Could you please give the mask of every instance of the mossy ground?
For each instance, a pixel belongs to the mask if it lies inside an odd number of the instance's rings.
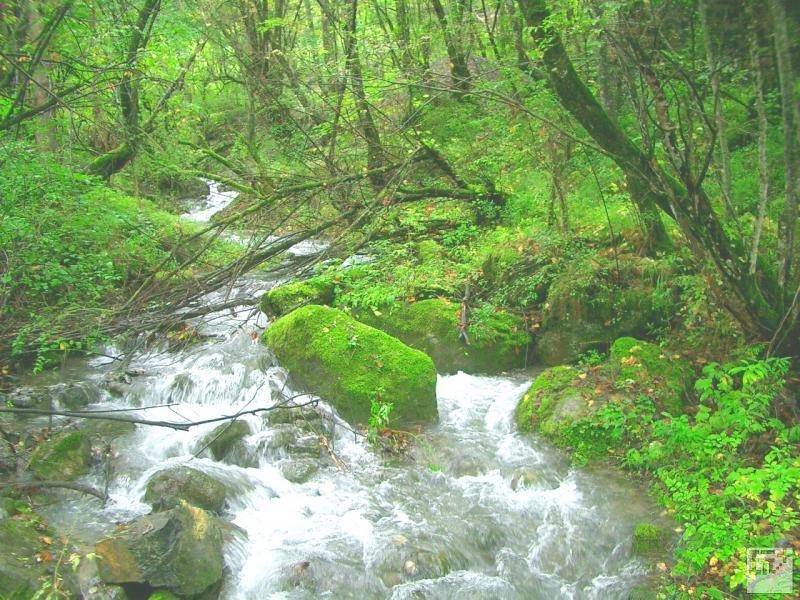
[[[395,423],[402,424],[429,422],[436,419],[436,372],[432,360],[422,352],[413,349],[385,333],[357,321],[340,310],[316,305],[308,305],[292,312],[278,320],[265,331],[264,340],[299,385],[332,403],[344,418],[357,423],[368,423],[372,402],[391,403],[395,406],[392,415]]]

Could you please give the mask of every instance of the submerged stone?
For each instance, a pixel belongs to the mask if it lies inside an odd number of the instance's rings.
[[[316,305],[309,305],[294,311],[278,320],[265,331],[264,340],[298,385],[331,403],[346,420],[359,423],[368,423],[372,402],[392,403],[394,408],[391,414],[393,422],[401,424],[429,422],[437,418],[436,395],[436,371],[432,360],[425,354],[409,347],[384,332],[361,323],[339,310]]]
[[[208,475],[196,469],[185,467],[175,467],[157,473],[148,481],[144,501],[150,503],[155,511],[170,509],[180,505],[181,500],[202,509],[218,513],[222,511],[225,502],[226,492],[224,485]]]
[[[217,584],[223,576],[223,536],[221,528],[216,519],[205,511],[182,502],[179,506],[170,510],[143,516],[125,525],[113,535],[97,543],[95,549],[98,559],[99,574],[102,581],[113,584],[144,583],[154,587],[164,588],[179,596],[192,596],[200,594]]]

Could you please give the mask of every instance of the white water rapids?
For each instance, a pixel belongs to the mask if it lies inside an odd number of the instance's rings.
[[[324,459],[311,468],[308,481],[296,484],[286,478],[287,468],[318,461],[278,443],[288,426],[268,423],[260,416],[243,417],[251,426],[244,453],[232,464],[195,456],[205,437],[218,423],[195,427],[186,432],[143,426],[117,439],[110,502],[104,509],[95,501],[65,491],[48,516],[63,530],[88,543],[113,530],[114,524],[150,512],[142,500],[149,476],[169,466],[185,464],[205,472],[227,485],[228,502],[223,516],[242,530],[226,544],[227,573],[222,599],[305,598],[510,598],[551,600],[557,598],[624,598],[647,575],[644,565],[630,553],[634,524],[651,517],[653,509],[642,491],[609,471],[574,469],[565,457],[536,436],[518,434],[513,424],[514,407],[533,379],[529,372],[499,378],[459,374],[439,377],[437,390],[440,421],[415,439],[410,457],[389,463],[343,426],[334,428],[334,448],[346,468]],[[87,409],[148,407],[170,403],[175,405],[140,412],[142,418],[178,421],[210,418],[273,404],[286,386],[286,374],[257,340],[265,322],[251,308],[217,314],[200,326],[206,340],[185,350],[144,354],[135,358],[129,369],[143,372],[114,396],[106,392]],[[204,221],[235,197],[212,185],[210,197],[189,217]],[[247,277],[232,292],[232,297],[251,298],[269,288],[272,282]],[[78,379],[83,382],[100,381],[109,365],[101,359],[86,364]],[[103,475],[97,471],[85,480],[102,487]]]

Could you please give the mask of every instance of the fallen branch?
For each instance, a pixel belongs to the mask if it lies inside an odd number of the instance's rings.
[[[37,481],[25,482],[15,481],[17,482],[0,483],[0,488],[13,488],[34,489],[38,488],[45,489],[52,488],[67,489],[93,496],[105,502],[108,500],[108,496],[96,489],[88,485],[70,482],[58,481]]]

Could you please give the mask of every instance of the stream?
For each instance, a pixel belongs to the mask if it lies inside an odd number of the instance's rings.
[[[357,436],[322,403],[317,410],[325,417],[308,428],[295,421],[280,422],[258,415],[241,416],[252,428],[235,455],[220,463],[203,454],[204,439],[219,423],[196,426],[186,431],[140,426],[116,439],[109,503],[104,508],[95,500],[69,492],[58,493],[59,501],[44,511],[54,526],[88,545],[114,530],[115,525],[151,511],[142,500],[148,478],[165,467],[188,464],[226,484],[228,496],[224,517],[239,529],[226,544],[227,577],[220,597],[228,599],[298,598],[426,598],[623,599],[648,576],[645,564],[631,554],[632,532],[638,521],[651,520],[656,510],[644,491],[612,470],[574,468],[564,454],[536,436],[517,434],[513,421],[514,408],[535,376],[529,371],[501,377],[440,374],[437,387],[439,422],[414,437],[408,458],[389,460],[372,450],[363,437]],[[137,416],[153,420],[196,421],[269,406],[292,394],[285,373],[258,339],[266,320],[249,306],[214,314],[197,324],[203,341],[183,349],[151,351],[135,356],[127,370],[139,374],[108,388],[113,359],[103,357],[71,364],[57,375],[60,385],[82,386],[93,391],[88,409],[138,408]],[[232,290],[212,294],[207,301],[255,297],[276,283],[255,274],[242,278]],[[185,217],[204,222],[236,196],[211,183],[209,196]],[[321,426],[332,441],[336,460],[313,450],[318,431]],[[100,467],[82,481],[102,489],[106,482]],[[296,255],[310,254],[325,246],[312,243],[293,249]]]

